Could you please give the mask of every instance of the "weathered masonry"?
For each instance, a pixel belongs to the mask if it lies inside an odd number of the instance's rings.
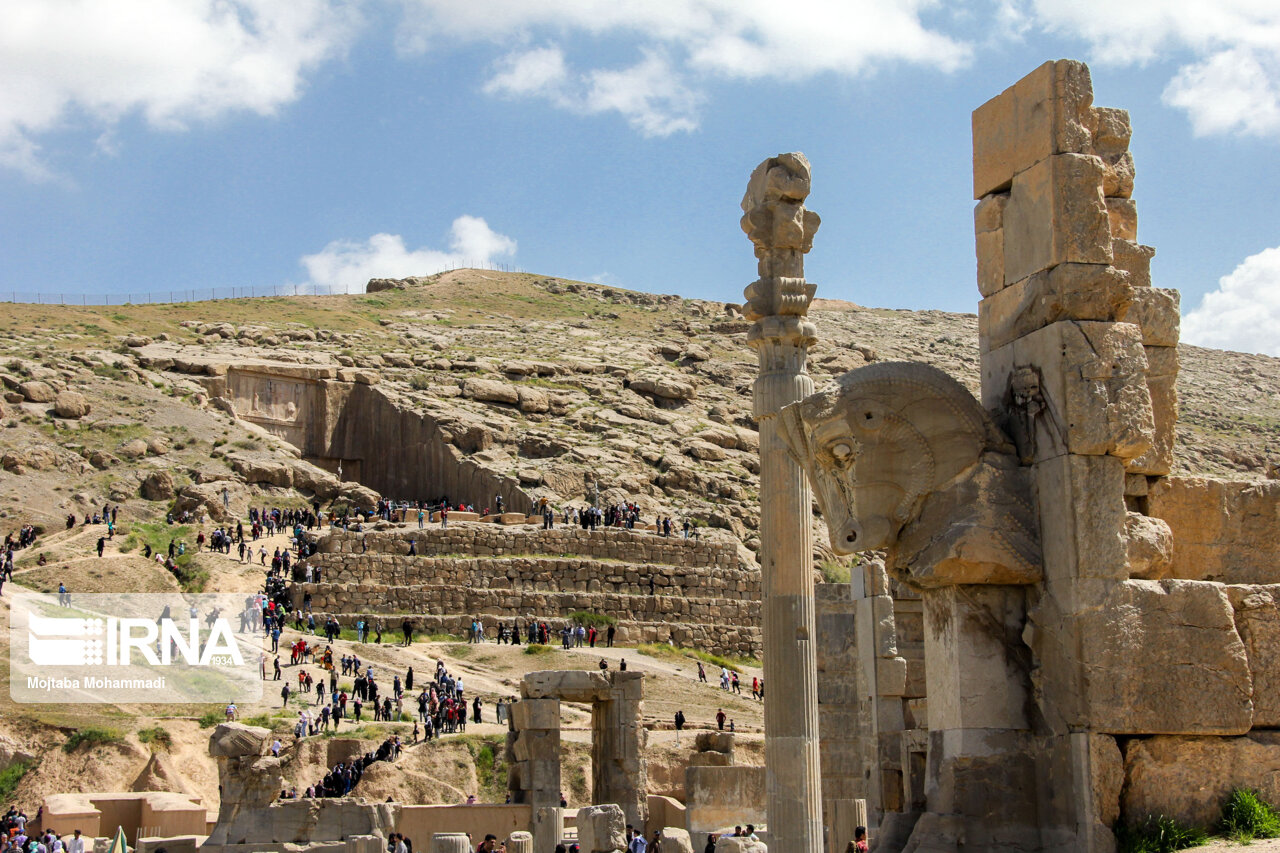
[[[884,549],[885,570],[870,562],[847,593],[818,597],[824,799],[868,798],[882,850],[1115,851],[1115,828],[1160,814],[1205,827],[1217,822],[1225,796],[1235,787],[1253,787],[1273,801],[1280,797],[1280,681],[1273,670],[1280,643],[1280,482],[1171,477],[1177,409],[1179,294],[1150,285],[1151,248],[1138,244],[1128,113],[1094,106],[1088,67],[1066,60],[1043,65],[973,113],[974,179],[982,400],[939,370],[914,363],[879,363],[841,376],[837,388],[783,409],[789,447],[805,464],[837,551]]]
[[[491,524],[366,533],[330,532],[319,539],[320,552],[310,559],[321,571],[321,583],[294,583],[295,607],[310,592],[316,614],[335,614],[346,622],[358,615],[412,614],[422,629],[463,633],[474,616],[491,628],[501,622],[564,618],[577,611],[592,611],[617,618],[620,642],[667,642],[733,654],[760,654],[760,582],[757,568],[743,564],[732,544],[608,529],[589,531],[563,527],[551,530],[518,529]],[[416,556],[408,556],[410,539],[415,541]]]

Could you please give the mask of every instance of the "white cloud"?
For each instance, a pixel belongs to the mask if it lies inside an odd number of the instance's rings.
[[[1146,63],[1167,55],[1190,53],[1195,59],[1180,66],[1162,96],[1167,104],[1186,111],[1197,135],[1235,132],[1254,135],[1280,135],[1280,3],[1270,0],[1109,0],[1025,0],[1028,15],[1044,30],[1083,38],[1091,44],[1093,60],[1118,65]]]
[[[509,54],[498,61],[497,70],[483,88],[486,93],[511,97],[541,97],[559,108],[583,114],[618,113],[645,136],[666,136],[679,131],[696,129],[696,110],[702,96],[687,87],[664,55],[646,49],[640,62],[622,69],[594,69],[584,73],[571,72],[566,65],[563,51],[557,47],[544,47]]]
[[[448,250],[424,248],[408,250],[401,235],[378,233],[363,242],[340,240],[331,242],[318,253],[301,257],[300,263],[306,268],[311,284],[334,289],[362,289],[370,278],[399,278],[430,275],[444,270],[467,266],[483,266],[493,263],[496,258],[513,255],[518,247],[515,240],[492,230],[483,218],[463,214],[451,224]]]
[[[241,110],[266,115],[299,97],[306,74],[324,61],[342,52],[355,29],[356,14],[346,0],[7,0],[0,37],[0,165],[19,170],[37,180],[51,174],[39,156],[39,137],[57,129],[84,124],[108,131],[125,116],[139,113],[153,128],[182,129],[191,121],[207,120]]]
[[[1200,136],[1237,131],[1244,134],[1262,136],[1280,133],[1280,52],[1270,55],[1243,48],[1221,51],[1203,62],[1183,67],[1165,90],[1163,97],[1166,103],[1186,110],[1190,116],[1195,134]]]
[[[1200,304],[1183,318],[1181,336],[1184,341],[1201,346],[1280,356],[1280,335],[1275,334],[1280,325],[1280,247],[1267,249],[1247,258],[1230,274],[1221,278],[1217,289],[1205,295]]]
[[[616,112],[644,135],[660,136],[696,128],[703,86],[716,79],[752,80],[765,78],[800,80],[828,73],[857,77],[888,63],[905,62],[951,71],[964,65],[972,54],[969,45],[924,25],[921,13],[937,5],[935,0],[791,0],[784,10],[773,0],[472,0],[405,0],[407,11],[400,39],[402,50],[419,51],[462,42],[521,43],[501,61],[483,89],[490,94],[543,98],[559,108],[585,114]],[[591,67],[572,72],[561,44],[575,35],[615,45],[631,41],[640,59],[622,67]],[[528,48],[533,39],[552,40],[547,47]]]

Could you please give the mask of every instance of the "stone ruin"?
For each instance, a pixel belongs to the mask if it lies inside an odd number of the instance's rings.
[[[1210,825],[1233,786],[1255,787],[1274,800],[1280,793],[1272,768],[1280,761],[1280,681],[1271,665],[1280,640],[1280,493],[1273,484],[1173,477],[1179,294],[1150,286],[1151,248],[1137,244],[1128,113],[1093,106],[1090,73],[1082,62],[1048,62],[973,113],[975,218],[980,306],[981,400],[938,370],[914,363],[883,363],[851,371],[829,390],[782,409],[779,428],[794,459],[805,468],[838,553],[883,550],[886,560],[866,563],[848,588],[818,597],[824,799],[866,798],[881,850],[1114,851],[1114,827],[1158,814]]]
[[[599,672],[571,670],[532,672],[521,679],[521,700],[511,705],[505,754],[511,803],[529,804],[535,816],[534,835],[538,850],[559,842],[559,833],[552,828],[543,839],[545,811],[558,811],[561,789],[560,744],[560,702],[590,703],[592,722],[592,802],[617,805],[628,824],[644,827],[648,816],[646,760],[643,756],[648,736],[642,724],[643,673],[617,671]],[[558,823],[559,814],[551,818]]]
[[[372,803],[362,798],[276,800],[282,787],[281,759],[266,753],[272,737],[269,729],[235,723],[222,723],[210,735],[209,752],[217,761],[221,796],[217,823],[200,850],[210,853],[382,853],[400,815],[401,805],[393,803]]]

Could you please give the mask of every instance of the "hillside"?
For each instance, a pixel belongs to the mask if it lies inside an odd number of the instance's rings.
[[[409,422],[429,423],[441,458],[470,466],[472,480],[561,506],[634,500],[648,522],[660,515],[692,519],[711,538],[737,538],[747,564],[758,545],[757,438],[749,411],[756,356],[744,343],[748,325],[735,305],[647,294],[534,275],[460,270],[426,278],[376,283],[379,291],[359,296],[268,298],[182,304],[97,307],[19,305],[0,320],[0,531],[36,523],[43,533],[34,548],[20,551],[14,586],[39,590],[166,590],[252,591],[261,583],[262,571],[208,552],[191,558],[178,579],[139,553],[144,542],[156,547],[197,532],[162,523],[170,508],[201,508],[219,518],[218,484],[233,484],[232,514],[253,506],[368,503],[374,493],[372,455],[391,468],[416,448],[396,431]],[[21,752],[39,758],[14,795],[27,807],[54,790],[126,788],[162,777],[216,800],[216,778],[199,721],[208,707],[17,706],[0,699],[0,769]],[[1275,476],[1280,454],[1280,359],[1181,346],[1177,473],[1251,478]],[[976,316],[932,311],[893,311],[819,299],[811,312],[821,336],[810,357],[818,387],[850,369],[878,360],[917,360],[936,365],[978,390]],[[227,366],[275,375],[320,373],[375,393],[378,409],[362,409],[348,432],[369,439],[360,470],[349,459],[340,479],[333,459],[289,444],[278,437],[298,428],[239,420],[227,386]],[[438,655],[464,671],[488,701],[511,694],[521,672],[560,666],[594,666],[593,655],[557,652],[548,660],[503,647],[473,647],[439,638],[402,653],[385,648],[371,653],[384,666],[430,665]],[[633,650],[618,650],[654,678],[646,722],[664,725],[677,707],[704,724],[724,701],[743,731],[759,730],[759,706],[691,682],[691,658],[660,651],[641,657]],[[396,783],[422,798],[450,801],[476,787],[499,797],[477,740],[459,741],[415,752]],[[67,513],[82,516],[107,502],[120,505],[121,532],[99,559],[93,552],[98,528],[63,529]],[[69,733],[92,724],[117,729],[117,741],[64,752]],[[137,733],[159,725],[171,734],[163,766],[147,770],[155,745],[141,742]],[[300,759],[290,778],[305,779],[327,760],[318,745]],[[402,499],[434,499],[440,485],[403,480]],[[679,775],[678,750],[655,762],[669,787]],[[290,723],[266,702],[251,710],[284,730]],[[449,497],[487,507],[494,494],[477,489]],[[496,744],[502,729],[488,723],[476,733]],[[0,632],[0,665],[7,671],[8,630]],[[9,584],[0,604],[7,617]]]

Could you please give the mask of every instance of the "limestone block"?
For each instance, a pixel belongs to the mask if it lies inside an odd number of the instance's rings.
[[[899,657],[880,659],[876,662],[877,678],[876,689],[879,696],[901,696],[905,694],[907,683],[907,661]]]
[[[518,731],[532,729],[551,730],[558,729],[560,725],[560,701],[556,699],[526,699],[511,705],[511,717],[514,728]]]
[[[1108,265],[1068,263],[1059,265],[1012,284],[979,303],[980,346],[987,350],[998,348],[1041,328],[1062,320],[1117,321],[1126,320],[1135,296],[1134,290],[1123,273]]]
[[[1129,240],[1112,239],[1112,262],[1115,267],[1128,273],[1130,284],[1136,288],[1148,287],[1151,285],[1150,262],[1155,253],[1155,249]]]
[[[734,749],[735,737],[733,733],[717,731],[700,731],[695,734],[694,751],[699,752],[715,752],[726,753],[732,756]]]
[[[219,724],[211,735],[209,742],[209,756],[214,757],[225,757],[229,758],[262,755],[271,736],[270,729],[231,722]]]
[[[717,840],[714,853],[767,853],[767,846],[763,842],[746,837],[735,837],[731,835],[722,835]]]
[[[601,699],[608,699],[612,684],[606,676],[598,672],[572,670],[574,671],[538,671],[527,674],[521,682],[522,695],[529,699],[555,698],[573,702],[588,702]]]
[[[930,730],[929,739],[930,786],[928,796],[929,811],[919,819],[907,849],[924,850],[1027,850],[1040,849],[1035,791],[1037,787],[1034,746],[1024,733],[995,730]]]
[[[1127,548],[1124,534],[1127,515],[1123,497],[1125,476],[1122,464],[1116,458],[1067,455],[1038,463],[1034,468],[1041,507],[1041,529],[1046,578],[1054,595],[1059,596],[1068,591],[1069,581],[1080,578],[1112,581],[1127,578]],[[1063,604],[1069,611],[1087,603],[1063,600]]]
[[[546,731],[535,729],[518,732],[512,743],[513,753],[517,761],[528,761],[551,760],[557,757],[560,751],[560,738],[558,730]]]
[[[1107,197],[1128,198],[1133,194],[1134,170],[1132,155],[1128,152],[1132,131],[1128,112],[1123,109],[1096,107],[1092,110],[1093,116],[1093,132],[1092,151],[1102,158],[1106,167],[1106,175],[1104,181],[1104,191]]]
[[[1111,454],[1125,461],[1141,455],[1152,445],[1154,426],[1151,398],[1146,381],[1147,362],[1138,326],[1126,323],[1072,321],[1055,323],[982,355],[983,402],[991,411],[1005,409],[1015,373],[1026,367],[1036,383],[1025,393],[1034,403],[1015,425],[1024,431],[1018,447],[1024,456],[1040,460],[1064,453],[1087,455]]]
[[[1128,198],[1120,198],[1106,197],[1105,201],[1107,208],[1110,230],[1113,238],[1129,241],[1137,241],[1137,213],[1136,202]]]
[[[1251,585],[1247,586],[1227,586],[1226,590],[1235,612],[1235,625],[1245,646],[1253,679],[1253,728],[1280,728],[1280,670],[1274,665],[1280,654],[1280,587],[1272,585]]]
[[[1004,189],[1018,173],[1054,154],[1087,152],[1091,144],[1090,124],[1094,121],[1091,111],[1092,89],[1088,68],[1083,63],[1067,60],[1047,62],[974,111],[972,118],[973,141],[974,199]]]
[[[689,832],[683,828],[673,827],[664,827],[659,830],[660,846],[663,853],[693,853],[693,846]]]
[[[466,833],[434,833],[431,838],[430,853],[471,853],[470,839]]]
[[[508,838],[506,844],[507,853],[533,853],[533,837],[531,833],[524,831],[514,831]]]
[[[975,242],[977,257],[977,278],[979,291],[985,298],[1005,287],[1004,263],[1003,216],[1009,197],[1006,192],[985,197],[975,208]]]
[[[1280,480],[1239,481],[1194,477],[1168,477],[1152,482],[1149,499],[1149,513],[1168,522],[1174,534],[1173,577],[1212,580],[1235,584],[1266,584],[1280,582],[1280,520],[1276,517],[1280,503]]]
[[[1148,347],[1161,347],[1174,348],[1178,344],[1180,329],[1180,292],[1174,289],[1165,289],[1149,287],[1142,287],[1134,289],[1133,304],[1125,321],[1137,324],[1142,329],[1144,345]]]
[[[1207,582],[1129,580],[1116,584],[1098,608],[1081,614],[1076,622],[1085,676],[1085,696],[1092,729],[1112,734],[1242,734],[1253,725],[1252,680],[1245,647],[1235,628],[1234,611],[1223,586]]]
[[[47,383],[39,380],[29,380],[18,385],[17,390],[27,402],[40,403],[49,403],[55,400],[57,393],[53,387]]]
[[[1167,523],[1160,519],[1129,511],[1126,518],[1125,528],[1127,563],[1130,577],[1155,580],[1166,577],[1172,565],[1173,535]]]
[[[1223,803],[1233,788],[1244,787],[1255,789],[1266,802],[1280,802],[1280,732],[1257,731],[1243,737],[1155,737],[1130,741],[1125,754],[1125,782],[1121,810],[1127,819],[1137,822],[1149,815],[1167,815],[1185,824],[1208,827],[1214,825],[1220,817]]]
[[[1017,729],[1029,726],[1024,713],[1029,696],[1022,629],[1025,618],[1025,600],[1022,588],[1001,586],[952,586],[925,590],[925,661],[931,729]]]
[[[618,805],[612,804],[590,806],[578,810],[577,819],[578,842],[582,853],[608,853],[626,849],[627,845],[625,829],[626,823],[623,811]]]
[[[1148,363],[1147,377],[1149,382],[1153,377],[1176,377],[1179,371],[1179,359],[1176,345],[1161,346],[1145,345],[1144,350]]]
[[[1168,475],[1172,469],[1176,434],[1177,408],[1176,369],[1173,374],[1147,376],[1147,387],[1151,398],[1153,415],[1153,434],[1151,448],[1126,463],[1126,471],[1148,475]],[[1146,351],[1170,351],[1176,355],[1176,347],[1148,347]]]
[[[1003,230],[1005,283],[1009,284],[1062,263],[1110,264],[1113,260],[1112,239],[1105,200],[1102,192],[1103,166],[1100,158],[1078,154],[1063,154],[1046,158],[1015,177],[1005,213]]]

